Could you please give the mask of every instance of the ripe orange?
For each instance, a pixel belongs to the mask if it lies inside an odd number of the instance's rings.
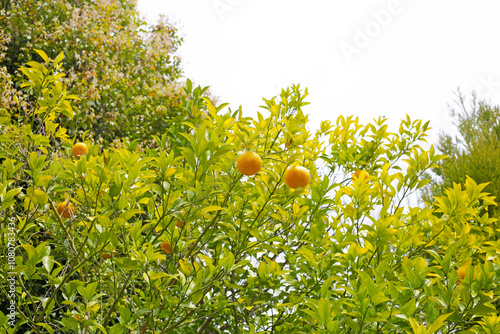
[[[183,222],[179,220],[178,219],[176,225],[178,228],[182,228],[183,224]]]
[[[161,251],[166,254],[170,254],[172,252],[171,245],[170,243],[165,241],[160,244]]]
[[[307,186],[310,180],[310,175],[309,171],[305,167],[299,166],[293,166],[287,170],[285,174],[285,184],[291,188],[295,189],[300,187],[304,187]]]
[[[84,155],[88,154],[89,151],[88,148],[85,143],[83,143],[79,142],[81,143],[76,143],[72,148],[72,154],[77,158],[78,158],[82,155]]]
[[[355,179],[359,179],[357,180],[362,181],[369,178],[369,174],[364,170],[358,170],[353,174],[352,178],[353,182]]]
[[[67,201],[63,201],[65,202],[60,202],[57,207],[57,211],[60,216],[64,218],[70,218],[75,215],[75,209],[71,202]]]
[[[262,160],[258,154],[250,151],[247,151],[239,155],[236,165],[239,172],[247,176],[251,176],[257,174],[261,170],[262,164]]]

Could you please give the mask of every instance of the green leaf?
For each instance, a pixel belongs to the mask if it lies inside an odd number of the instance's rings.
[[[22,273],[23,272],[29,268],[29,266],[23,265],[16,265],[14,269],[15,270],[11,270],[14,272],[18,274]]]
[[[125,333],[125,330],[123,325],[119,323],[117,323],[113,325],[114,326],[110,328],[109,333],[110,334],[121,334]]]
[[[51,189],[50,193],[55,194],[55,193],[71,191],[73,190],[71,188],[60,185],[54,185]]]
[[[43,191],[39,189],[35,189],[34,192],[34,196],[36,199],[36,203],[37,203],[43,206],[44,205],[48,203],[48,195]]]
[[[225,209],[219,206],[208,206],[202,209],[203,214],[204,213],[208,213],[213,211],[224,210],[225,210]]]
[[[131,311],[127,308],[121,308],[118,310],[120,314],[121,320],[122,323],[127,324],[130,322],[131,318]]]
[[[184,147],[182,147],[181,150],[182,150],[182,154],[185,159],[188,163],[192,170],[195,170],[196,168],[196,158],[193,151],[191,149]]]
[[[21,244],[23,245],[19,245],[26,250],[28,254],[28,258],[31,258],[36,252],[35,248],[30,244]]]
[[[77,163],[77,174],[81,175],[85,175],[87,171],[87,160],[85,155],[82,155],[79,159]]]
[[[35,61],[30,61],[25,64],[28,65],[34,68],[43,73],[45,73],[47,72],[47,68],[39,63]]]
[[[72,295],[76,290],[79,287],[85,284],[84,282],[77,280],[73,280],[66,284],[66,294],[68,298],[72,296]]]
[[[421,325],[419,325],[417,321],[413,318],[410,318],[409,321],[414,333],[415,334],[426,334],[426,331],[425,326]]]
[[[107,332],[104,327],[99,324],[95,321],[93,321],[92,324],[92,326],[98,328],[101,332],[102,333],[107,334]]]
[[[151,281],[152,281],[165,277],[172,277],[172,276],[166,273],[162,272],[158,272],[154,273],[150,272],[149,275]]]
[[[67,328],[70,330],[74,331],[75,333],[78,332],[79,328],[79,321],[72,317],[62,318],[62,322],[65,328]]]
[[[267,278],[268,272],[268,266],[266,261],[262,261],[259,265],[258,269],[258,273],[259,277],[263,278]]]
[[[77,287],[78,290],[84,299],[90,301],[96,290],[98,282],[93,282],[91,283],[90,283],[85,286],[81,285]]]
[[[21,84],[20,87],[21,88],[28,87],[32,87],[34,86],[32,82],[25,82]]]
[[[63,60],[64,56],[64,52],[62,52],[64,51],[60,52],[58,56],[54,59],[54,64],[57,64]]]
[[[53,256],[45,256],[42,258],[42,262],[45,268],[49,274],[51,273],[54,263]]]
[[[221,258],[218,265],[222,266],[228,273],[234,265],[235,259],[234,255],[230,252],[228,251],[226,255],[228,256]]]
[[[360,327],[358,323],[354,321],[349,317],[345,317],[344,321],[348,324],[349,328],[351,328],[358,332],[360,331]]]
[[[192,82],[188,77],[186,80],[186,92],[189,94],[192,90]]]
[[[328,277],[322,285],[321,290],[321,296],[326,299],[327,293],[331,288],[332,283],[333,279],[333,277]]]
[[[68,100],[74,100],[81,101],[81,98],[73,94],[70,94],[65,97]]]
[[[14,197],[22,191],[22,188],[17,188],[9,190],[3,197],[3,200],[1,205],[0,207],[0,211],[4,210],[9,207],[13,205],[15,202],[15,201]]]
[[[326,326],[327,322],[331,319],[329,319],[330,315],[330,302],[323,298],[321,298],[318,303],[318,310],[319,322],[322,326]]]
[[[49,315],[52,311],[54,307],[55,303],[56,300],[54,299],[50,300],[50,302],[51,303],[47,304],[49,302],[49,298],[42,300],[42,305],[44,308],[46,316],[47,315]]]
[[[31,69],[31,70],[27,68],[21,67],[20,70],[31,82],[38,86],[39,85],[41,84],[41,73],[35,69]],[[39,73],[40,75],[39,77],[36,73]]]
[[[453,312],[446,314],[442,315],[435,320],[432,325],[428,329],[426,334],[432,334],[434,333],[441,328],[444,322],[448,317],[454,313],[455,312]]]
[[[416,310],[416,304],[415,299],[412,298],[402,307],[400,311],[408,317],[414,314]]]
[[[198,304],[204,295],[204,293],[203,289],[197,288],[195,292],[193,293],[191,297],[194,304]]]
[[[39,323],[41,322],[35,324],[38,326],[40,326],[46,329],[49,333],[53,334],[54,332],[51,326],[45,323]]]
[[[127,270],[134,270],[138,268],[138,262],[133,260],[129,258],[116,258],[115,261],[116,266],[120,269]]]
[[[471,315],[486,316],[493,315],[497,313],[497,312],[496,308],[491,305],[481,304],[483,305],[479,305],[473,308],[470,312]]]
[[[34,49],[34,51],[38,53],[43,60],[47,63],[49,63],[49,58],[45,52],[41,50],[37,49]]]
[[[70,300],[65,300],[61,303],[65,305],[70,305],[74,307],[78,310],[82,310],[80,309],[85,305],[81,305],[74,302]]]
[[[0,312],[0,328],[4,326],[7,322],[7,317],[1,310]]]
[[[137,214],[141,214],[145,212],[144,211],[137,209],[132,209],[122,212],[119,217],[127,221],[132,217]]]

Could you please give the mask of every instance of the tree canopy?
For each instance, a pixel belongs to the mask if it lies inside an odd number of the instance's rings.
[[[450,111],[456,126],[456,135],[441,133],[438,138],[437,149],[449,157],[438,163],[439,168],[433,169],[433,174],[439,177],[431,178],[431,182],[424,195],[427,200],[433,195],[440,196],[455,183],[464,184],[469,176],[477,183],[488,183],[485,190],[498,200],[500,196],[500,109],[498,105],[494,105],[484,99],[480,99],[474,93],[469,99],[459,92],[457,101]]]
[[[65,76],[62,80],[70,92],[79,96],[80,100],[72,105],[77,111],[73,120],[63,119],[62,123],[71,135],[81,137],[86,130],[96,139],[103,139],[106,143],[124,137],[145,141],[152,135],[167,131],[189,117],[181,107],[186,95],[179,80],[181,73],[180,61],[175,52],[182,41],[176,29],[164,18],[152,26],[141,18],[134,1],[52,0],[17,0],[4,2],[0,22],[2,27],[4,54],[2,64],[17,86],[22,82],[22,75],[16,69],[35,59],[32,49],[41,49],[50,57],[54,58],[61,52],[65,53]]]

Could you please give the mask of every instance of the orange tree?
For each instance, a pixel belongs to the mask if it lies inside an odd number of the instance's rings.
[[[490,238],[494,233],[487,209],[494,201],[470,178],[463,187],[456,185],[429,207],[412,207],[405,205],[408,195],[427,184],[422,177],[441,157],[422,147],[428,125],[405,118],[398,132],[389,132],[382,118],[365,125],[352,117],[340,117],[334,122],[324,121],[316,132],[307,128],[308,117],[302,112],[307,94],[295,86],[282,91],[279,97],[264,100],[264,110],[254,119],[242,116],[242,111],[214,107],[208,99],[186,104],[186,109],[201,114],[179,135],[175,146],[166,140],[167,135],[153,136],[158,147],[138,151],[137,146],[125,140],[108,150],[86,141],[90,153],[74,158],[71,153],[72,141],[56,121],[59,113],[73,114],[64,86],[60,83],[57,60],[45,69],[37,62],[22,70],[29,80],[22,85],[43,93],[33,98],[32,111],[24,116],[14,116],[15,111],[4,107],[0,118],[1,174],[0,201],[3,250],[15,245],[15,265],[8,261],[8,254],[2,254],[2,294],[8,295],[7,276],[16,273],[16,324],[12,328],[2,306],[0,324],[6,332],[47,333],[480,333],[499,333],[500,321],[497,314],[500,244]],[[262,168],[255,176],[245,176],[236,169],[237,156],[248,149],[262,158]],[[292,190],[283,182],[287,169],[300,165],[310,172],[310,183]],[[64,201],[71,202],[76,213],[67,218],[58,215],[57,204]],[[466,263],[465,275],[456,271]]]
[[[179,126],[181,122],[190,118],[183,107],[184,101],[188,96],[179,80],[181,73],[180,60],[175,53],[182,41],[174,27],[164,17],[155,24],[149,24],[140,18],[135,1],[125,0],[114,1],[92,0],[7,0],[0,3],[0,29],[5,36],[0,46],[4,46],[5,57],[2,64],[17,85],[24,79],[16,71],[19,66],[25,66],[29,61],[38,60],[32,49],[42,49],[53,59],[62,51],[66,54],[65,65],[67,76],[61,79],[71,93],[79,96],[81,100],[73,104],[76,111],[74,119],[62,118],[61,123],[72,137],[82,137],[87,130],[93,138],[109,142],[124,136],[142,141],[149,139],[151,134],[161,133]]]

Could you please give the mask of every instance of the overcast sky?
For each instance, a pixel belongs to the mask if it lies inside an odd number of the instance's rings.
[[[500,0],[367,0],[345,1],[308,0],[138,0],[139,10],[152,22],[158,14],[165,14],[179,29],[185,40],[179,52],[182,60],[185,76],[191,78],[196,84],[209,86],[222,102],[228,102],[235,108],[242,104],[245,113],[252,116],[262,103],[262,97],[269,98],[278,94],[281,89],[297,83],[309,89],[309,105],[304,110],[311,118],[313,128],[323,119],[336,120],[339,115],[357,115],[364,123],[379,116],[387,116],[390,125],[395,127],[406,114],[415,119],[431,120],[432,139],[439,130],[451,131],[451,119],[448,112],[448,105],[453,102],[458,87],[468,96],[474,90],[481,96],[498,104],[500,99],[500,18]]]

